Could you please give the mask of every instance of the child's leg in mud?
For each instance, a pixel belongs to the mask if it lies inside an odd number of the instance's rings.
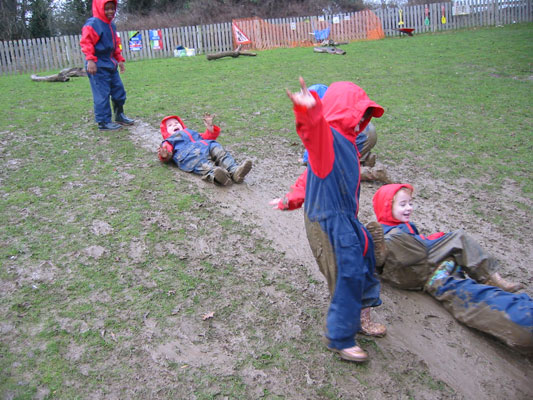
[[[459,321],[468,326],[494,336],[508,345],[526,353],[533,353],[533,300],[526,294],[515,294],[504,291],[494,286],[480,284],[471,279],[460,279],[444,274],[442,279],[435,280],[431,286],[426,288],[431,295],[442,303],[447,310]]]

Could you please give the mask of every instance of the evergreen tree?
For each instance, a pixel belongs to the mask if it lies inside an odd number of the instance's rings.
[[[75,35],[80,34],[82,27],[87,19],[92,16],[92,0],[66,0],[59,8],[57,12],[54,15],[54,27],[58,35]]]
[[[28,25],[28,29],[30,34],[32,38],[48,37],[52,36],[51,19],[51,0],[32,0],[29,10],[30,12],[30,16]]]

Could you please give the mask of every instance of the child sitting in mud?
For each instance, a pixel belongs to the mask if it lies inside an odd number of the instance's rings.
[[[161,121],[160,128],[164,140],[158,150],[159,159],[163,162],[173,161],[181,170],[201,175],[203,180],[225,187],[233,182],[241,184],[252,167],[252,160],[247,160],[238,165],[233,156],[222,147],[216,140],[220,133],[220,128],[212,123],[215,115],[205,114],[203,120],[206,128],[205,132],[201,134],[187,127],[179,116],[167,116]]]
[[[382,279],[401,289],[424,290],[441,302],[456,319],[471,327],[492,335],[507,344],[527,353],[533,353],[533,300],[526,294],[512,294],[521,289],[522,285],[504,280],[497,271],[499,267],[498,261],[484,250],[480,246],[473,238],[461,230],[446,233],[441,232],[426,236],[420,234],[415,225],[411,222],[413,186],[406,184],[389,184],[381,187],[373,196],[373,207],[378,222],[371,222],[366,226],[374,238],[376,265]]]

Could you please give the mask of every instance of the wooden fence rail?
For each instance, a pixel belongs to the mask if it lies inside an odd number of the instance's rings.
[[[533,0],[465,0],[442,3],[395,8],[379,8],[372,10],[381,20],[383,30],[386,36],[397,36],[401,34],[398,28],[412,28],[415,34],[484,26],[492,26],[533,21]],[[47,71],[84,65],[84,58],[79,45],[80,35],[67,36],[0,42],[0,75]],[[225,23],[169,28],[161,29],[161,49],[154,49],[149,43],[149,30],[139,31],[142,38],[142,50],[134,51],[129,48],[129,32],[119,32],[123,46],[123,55],[128,60],[134,60],[173,57],[177,46],[194,49],[196,54],[205,54],[233,50],[232,23]],[[307,19],[322,20],[332,25],[330,39],[347,41],[362,40],[357,34],[336,38],[335,24],[345,19],[357,20],[359,12],[351,14],[264,20],[272,25],[289,24]]]

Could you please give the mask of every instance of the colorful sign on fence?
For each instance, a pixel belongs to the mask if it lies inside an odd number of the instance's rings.
[[[150,30],[149,32],[150,46],[151,46],[153,50],[162,50],[163,46],[162,37],[162,33],[160,29],[156,30]]]
[[[252,43],[251,41],[242,31],[235,23],[232,23],[232,26],[233,34],[236,44],[240,45],[243,44],[248,44]]]
[[[130,51],[141,51],[142,49],[142,40],[141,33],[137,31],[130,31],[128,32],[129,40],[129,45]]]

